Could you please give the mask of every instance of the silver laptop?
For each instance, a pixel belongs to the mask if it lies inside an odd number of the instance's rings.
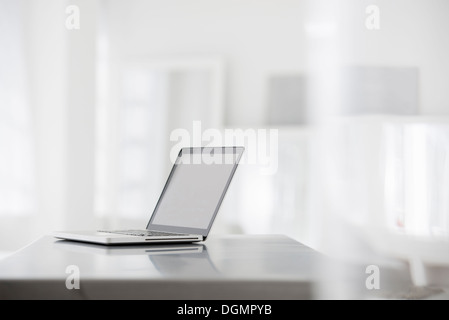
[[[111,230],[60,232],[54,232],[53,236],[60,239],[103,244],[107,245],[120,244],[147,243],[172,243],[205,241],[207,237],[244,151],[243,147],[194,147],[190,148],[181,148],[146,228],[141,230]]]

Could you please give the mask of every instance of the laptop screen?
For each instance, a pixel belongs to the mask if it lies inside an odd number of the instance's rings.
[[[147,229],[207,235],[211,227],[228,187],[243,152],[243,147],[224,147],[214,148],[185,148],[181,150],[174,165],[148,225]]]

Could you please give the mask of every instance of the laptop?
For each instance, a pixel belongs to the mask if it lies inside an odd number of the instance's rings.
[[[146,228],[141,230],[106,230],[88,231],[54,232],[53,236],[60,239],[108,245],[151,243],[176,243],[205,241],[209,233],[244,151],[244,147],[188,147],[180,150]]]

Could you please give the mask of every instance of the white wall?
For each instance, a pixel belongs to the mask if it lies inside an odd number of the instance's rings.
[[[444,0],[398,0],[394,1],[382,0],[373,1],[369,0],[356,1],[346,0],[342,4],[340,12],[341,26],[339,47],[341,51],[340,57],[342,65],[404,67],[418,67],[420,80],[419,85],[419,106],[421,114],[449,115],[449,91],[447,87],[449,80],[449,39],[446,34],[449,29],[449,20],[447,16],[449,9],[449,2]],[[368,16],[365,12],[366,6],[375,4],[379,7],[380,30],[368,30],[365,26],[365,21]]]
[[[106,1],[102,4],[109,9],[108,17],[111,51],[119,59],[153,58],[168,57],[219,56],[225,58],[227,77],[225,121],[231,125],[262,125],[265,119],[267,77],[271,74],[299,72],[304,71],[306,50],[303,29],[304,1],[294,0],[263,1],[245,0],[216,0],[212,1],[202,0],[187,1],[179,0],[137,0],[133,1]]]
[[[126,59],[174,56],[220,55],[226,60],[228,74],[225,121],[232,125],[259,125],[264,124],[268,76],[275,74],[306,72],[308,43],[304,30],[307,19],[308,2],[299,0],[261,1],[244,0],[236,1],[217,0],[213,1],[196,0],[187,2],[180,0],[162,1],[158,0],[146,1],[135,0],[130,2],[109,1],[102,4],[109,9],[109,16],[111,49],[119,59]],[[449,110],[449,93],[445,85],[449,79],[449,60],[445,58],[449,50],[449,43],[444,31],[449,29],[449,21],[445,14],[449,8],[449,3],[444,0],[436,0],[362,1],[347,0],[342,2],[334,13],[338,24],[338,43],[340,54],[338,58],[342,65],[370,66],[419,67],[420,84],[419,101],[421,114],[447,114]],[[380,10],[380,30],[370,31],[364,26],[368,15],[365,11],[366,6],[376,4]],[[324,12],[329,9],[324,6],[316,11]]]

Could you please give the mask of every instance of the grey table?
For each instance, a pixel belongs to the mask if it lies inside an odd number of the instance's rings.
[[[205,243],[174,245],[148,245],[111,247],[58,240],[49,236],[44,236],[23,249],[0,261],[0,299],[305,299],[313,297],[313,287],[316,276],[317,264],[320,254],[292,239],[281,235],[238,235],[233,236],[211,236]]]

